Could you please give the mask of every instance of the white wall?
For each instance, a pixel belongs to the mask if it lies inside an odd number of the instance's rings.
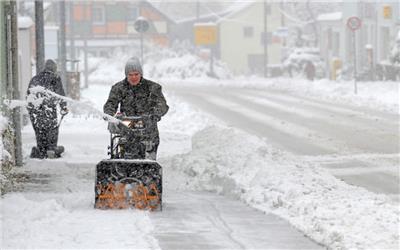
[[[255,2],[248,7],[237,13],[227,17],[219,22],[219,39],[220,59],[228,64],[229,68],[233,71],[234,74],[247,74],[251,72],[249,65],[249,55],[253,55],[262,58],[264,53],[263,41],[261,37],[264,31],[264,2]],[[277,64],[281,63],[281,44],[268,44],[268,54],[269,64]],[[271,10],[272,16],[268,14],[268,32],[275,32],[280,25],[280,17],[277,13],[281,13],[276,8],[277,4],[269,4],[273,6]],[[245,27],[250,27],[253,29],[253,33],[252,37],[244,37],[244,31]]]

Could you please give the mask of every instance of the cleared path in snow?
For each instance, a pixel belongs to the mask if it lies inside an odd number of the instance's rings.
[[[26,177],[19,193],[12,193],[8,195],[7,206],[2,207],[5,215],[11,215],[2,222],[5,228],[11,229],[11,233],[6,234],[2,246],[10,248],[100,248],[141,249],[219,249],[319,249],[323,248],[296,230],[287,222],[274,215],[267,215],[257,210],[250,208],[238,200],[206,192],[179,191],[164,189],[163,211],[151,213],[134,210],[94,210],[94,194],[95,166],[103,155],[105,159],[108,140],[108,133],[91,133],[83,129],[74,129],[75,122],[67,118],[62,128],[73,127],[61,132],[59,142],[66,147],[64,158],[51,160],[36,160],[26,159],[26,166],[17,170]],[[34,143],[33,128],[27,127],[23,130],[24,152],[28,151]],[[11,203],[16,200],[21,211],[34,211],[33,215],[26,213],[12,217],[14,211]],[[104,122],[91,124],[105,128]]]
[[[374,192],[389,194],[397,201],[399,197],[399,174],[397,168],[399,164],[399,116],[382,112],[325,101],[317,100],[307,97],[294,95],[279,91],[247,89],[243,88],[210,86],[206,87],[186,86],[167,86],[166,89],[192,104],[215,116],[230,125],[267,139],[269,143],[298,155],[306,160],[317,162],[328,169],[336,176],[351,184],[364,187]]]
[[[323,249],[321,247],[312,242],[290,226],[287,222],[273,215],[265,214],[257,210],[246,206],[240,202],[226,197],[204,192],[182,192],[166,191],[166,198],[167,202],[162,213],[152,213],[150,216],[155,226],[155,236],[158,240],[159,244],[162,249]]]

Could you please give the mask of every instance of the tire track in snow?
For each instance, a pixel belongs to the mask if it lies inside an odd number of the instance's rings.
[[[328,115],[316,115],[312,117],[312,110],[308,111],[307,110],[291,106],[286,107],[275,101],[260,97],[253,98],[247,94],[243,95],[240,93],[231,94],[227,93],[224,97],[231,100],[258,111],[300,126],[304,126],[325,138],[329,138],[329,144],[335,146],[338,151],[350,153],[371,152],[395,153],[398,152],[397,136],[395,131],[388,129],[384,131],[378,130],[374,127],[369,125],[355,123],[347,118],[343,119],[334,119]],[[374,143],[370,143],[372,140]]]

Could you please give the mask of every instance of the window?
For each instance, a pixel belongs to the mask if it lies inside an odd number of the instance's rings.
[[[243,33],[244,37],[249,37],[247,38],[253,37],[253,32],[254,34],[253,27],[247,26],[243,28]]]
[[[269,4],[267,4],[266,9],[266,13],[267,15],[271,15],[271,5]]]
[[[266,37],[267,44],[271,44],[272,42],[272,32],[267,32]],[[265,36],[265,32],[262,32],[260,38],[261,45],[264,46]]]
[[[139,16],[139,11],[138,7],[131,7],[133,6],[129,7],[127,11],[128,11],[127,15],[128,21],[135,21]]]
[[[92,9],[92,20],[93,24],[105,24],[105,10],[104,6],[94,6]]]
[[[375,10],[376,8],[375,3],[371,3],[365,2],[364,4],[363,2],[362,8],[363,6],[363,10],[364,18],[373,19],[375,18]]]

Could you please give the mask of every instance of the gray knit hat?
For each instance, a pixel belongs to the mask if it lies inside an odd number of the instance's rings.
[[[56,73],[57,69],[57,65],[53,60],[49,59],[47,60],[46,60],[44,68],[44,70],[54,72],[52,73]]]
[[[127,76],[129,72],[133,71],[137,71],[138,72],[142,75],[143,75],[142,67],[140,62],[138,58],[136,57],[131,57],[127,62],[125,68],[125,75]]]

